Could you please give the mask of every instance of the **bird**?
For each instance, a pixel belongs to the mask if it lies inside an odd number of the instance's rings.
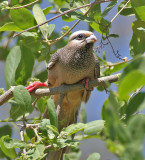
[[[43,84],[44,83],[40,83],[40,86],[46,86],[50,88],[52,88],[60,86],[64,84],[74,84],[81,81],[84,83],[86,89],[85,90],[77,91],[71,91],[67,93],[68,94],[64,96],[60,107],[60,111],[58,115],[58,127],[59,131],[71,124],[76,123],[77,119],[78,112],[82,102],[88,103],[87,102],[91,94],[91,90],[88,87],[88,82],[91,80],[96,79],[100,77],[100,67],[98,59],[96,55],[95,53],[94,55],[93,48],[94,44],[97,40],[97,39],[93,32],[88,31],[84,30],[80,30],[75,32],[70,35],[69,40],[66,46],[57,50],[52,56],[49,62],[47,67],[48,71],[48,81]],[[56,94],[58,95],[52,95],[51,97],[54,101],[56,108],[59,104],[60,96],[60,94]],[[56,152],[54,152],[54,154],[50,155],[48,159],[52,159],[57,160],[58,158]],[[27,91],[31,91],[39,86],[34,84],[30,87],[27,87]],[[47,110],[44,115],[44,119],[49,117]],[[62,153],[61,157],[62,157],[64,150],[60,152]],[[60,160],[63,159],[59,157]]]

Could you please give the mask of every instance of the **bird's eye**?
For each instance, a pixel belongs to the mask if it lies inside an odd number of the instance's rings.
[[[81,39],[85,36],[83,34],[79,34],[78,37],[80,39]]]

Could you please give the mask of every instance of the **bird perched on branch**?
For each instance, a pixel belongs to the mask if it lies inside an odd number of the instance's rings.
[[[47,83],[43,84],[42,85],[42,86],[46,85],[48,87],[57,87],[63,84],[73,84],[78,82],[82,80],[85,84],[86,90],[78,91],[73,91],[69,92],[63,97],[58,116],[59,126],[59,132],[64,127],[76,122],[77,117],[77,113],[79,109],[82,102],[87,102],[90,96],[91,91],[88,87],[88,81],[96,78],[100,77],[100,69],[99,62],[97,58],[93,52],[93,46],[97,39],[93,33],[89,31],[80,30],[80,31],[75,32],[69,37],[69,41],[67,45],[64,47],[60,49],[54,54],[52,56],[48,64],[48,79]],[[59,104],[60,100],[60,95],[53,95],[52,98],[54,101],[56,108]],[[35,84],[30,87],[29,85],[27,88],[30,91],[37,87]],[[48,117],[47,111],[44,116],[44,117]],[[55,156],[54,160],[58,160]]]

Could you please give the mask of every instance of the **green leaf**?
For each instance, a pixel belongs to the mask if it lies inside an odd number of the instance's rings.
[[[138,88],[144,85],[145,83],[144,79],[145,77],[145,69],[144,71],[145,65],[145,56],[141,56],[136,58],[131,62],[131,63],[127,65],[127,66],[124,70],[120,78],[119,89],[118,88],[119,92],[119,95],[121,99],[128,98],[128,94]]]
[[[5,143],[4,143],[6,139],[9,139],[9,136],[4,136],[0,138],[0,143],[1,149],[5,154],[7,157],[14,159],[17,157],[16,153],[14,149],[15,148],[10,148],[5,146]]]
[[[66,152],[63,156],[63,160],[79,160],[81,156],[81,152],[80,151],[78,152],[71,152],[66,154]]]
[[[71,12],[62,17],[63,19],[63,20],[67,21],[66,15],[68,17],[68,21],[70,21],[70,17],[72,20],[78,19],[86,22],[91,22],[95,20],[91,17],[88,17],[77,11],[72,11],[74,12]],[[63,13],[64,12],[70,9],[66,8],[61,8],[60,11],[61,12]]]
[[[36,148],[29,149],[27,152],[26,156],[30,158],[28,159],[33,159],[38,160],[43,159],[46,155],[45,153],[44,155],[45,146],[41,144],[36,145]]]
[[[119,90],[118,88],[119,94],[120,99],[126,99],[128,98],[128,94],[140,87],[145,85],[145,74],[142,73],[142,72],[135,70],[133,71],[132,71],[125,76],[121,81],[119,85]]]
[[[59,135],[58,129],[56,127],[52,125],[47,125],[47,128],[51,130],[55,135]]]
[[[0,27],[0,31],[14,31],[19,32],[23,30],[21,29],[20,28],[16,26],[14,22],[9,22]]]
[[[34,76],[37,78],[41,81],[43,82],[47,80],[48,76],[48,71],[46,69],[42,71],[36,75]]]
[[[143,139],[144,141],[145,127],[145,116],[143,115],[135,115],[133,116],[132,116],[130,120],[128,122],[128,128],[132,136],[133,143],[137,145],[136,146],[142,145]]]
[[[133,35],[129,45],[130,53],[132,57],[139,56],[137,55],[142,55],[145,51],[145,44],[144,46],[145,42],[145,34],[144,30],[140,29],[143,28],[145,28],[145,22],[143,21],[138,20],[134,22],[133,21],[132,27],[133,31]]]
[[[37,102],[37,106],[41,114],[43,114],[45,112],[47,105],[47,100],[45,98],[41,97]]]
[[[48,119],[43,119],[41,123],[40,124],[40,129],[42,133],[46,136],[48,136],[47,130],[48,130],[47,126],[50,125],[50,120]]]
[[[89,160],[100,160],[101,157],[99,153],[93,153],[86,159]]]
[[[68,136],[69,136],[79,131],[83,130],[88,126],[86,124],[80,123],[75,123],[77,124],[72,124],[62,130],[62,132],[66,132]]]
[[[86,124],[88,127],[84,129],[84,134],[89,134],[87,135],[92,134],[97,134],[103,130],[105,121],[103,120],[95,120],[97,121],[93,121]]]
[[[45,146],[41,144],[38,144],[36,147],[36,149],[33,155],[33,159],[43,159],[41,158],[45,157],[46,154],[44,154],[45,148]]]
[[[145,21],[145,1],[143,0],[136,0],[138,1],[134,0],[131,0],[132,7],[134,8],[136,16],[141,20]]]
[[[14,89],[14,93],[13,91],[14,97],[14,98],[17,103],[21,108],[23,110],[26,112],[31,113],[33,108],[32,109],[31,101],[31,97],[29,93],[25,87],[20,85],[18,87],[17,85]]]
[[[54,102],[50,97],[47,102],[48,108],[48,112],[51,124],[52,125],[53,125],[58,128],[58,121],[57,117],[56,110]]]
[[[22,106],[18,105],[15,101],[11,100],[10,103],[11,103],[10,116],[13,120],[17,120],[22,118],[22,115],[24,115],[26,111],[25,109],[22,109]]]
[[[31,52],[34,53],[36,56],[36,52],[37,54],[39,49],[40,50],[42,47],[42,45],[40,39],[38,39],[33,36],[27,36],[23,39],[24,40],[20,42],[23,42],[21,44],[21,48],[25,50],[24,51],[25,53],[27,47],[30,51]],[[29,50],[27,54],[28,56],[29,52]],[[31,54],[30,52],[30,57],[31,55]]]
[[[3,141],[3,145],[4,144],[6,148],[11,149],[9,148],[13,149],[11,148],[17,148],[21,149],[25,148],[29,148],[29,145],[27,144],[23,141],[18,140],[16,139],[12,139],[8,136],[4,136],[2,137]]]
[[[26,85],[27,83],[28,78],[30,78],[31,77],[34,64],[34,57],[30,49],[23,46],[21,48],[22,53],[21,54],[21,60],[18,67],[16,71],[16,75],[15,77],[16,83],[17,85],[21,84],[22,85]]]
[[[133,98],[132,97],[126,109],[126,113],[128,117],[134,113],[138,111],[143,111],[141,110],[145,109],[145,93],[140,93],[136,94]]]
[[[1,127],[0,128],[0,137],[5,136],[3,135],[7,135],[11,136],[12,134],[12,129],[9,125],[5,125]]]
[[[11,87],[9,86],[15,85],[15,73],[18,66],[20,62],[21,58],[21,50],[19,46],[16,46],[13,48],[12,49],[7,57],[6,62],[5,70],[5,74],[6,88],[8,89]]]
[[[82,123],[86,123],[87,121],[87,114],[84,106],[82,106],[80,112],[79,116],[81,124]]]
[[[127,16],[131,16],[135,14],[133,9],[131,5],[131,2],[129,2],[125,8],[124,7],[124,5],[128,2],[124,1],[122,2],[118,5],[118,11],[120,11],[120,9],[124,8],[121,12],[120,15]]]
[[[37,24],[40,24],[46,21],[46,18],[43,12],[39,6],[38,4],[35,4],[33,8],[33,13],[35,18],[37,22]],[[47,23],[39,27],[45,39],[47,40],[47,39],[49,32],[49,26]]]
[[[114,122],[114,125],[113,123],[115,130],[114,131],[116,135],[118,140],[119,140],[119,142],[125,145],[129,144],[130,142],[131,144],[132,139],[131,134],[129,130],[123,123],[119,122]]]
[[[18,27],[21,29],[26,29],[31,27],[35,25],[35,20],[31,12],[25,8],[20,8],[22,9],[16,9],[10,10],[10,15],[13,21],[17,26]],[[30,31],[34,31],[37,29],[34,29]],[[18,5],[15,6],[18,7]]]
[[[117,4],[117,0],[116,1],[112,1],[104,10],[102,14],[102,18],[103,17],[107,16],[111,9]]]
[[[121,63],[118,63],[120,64],[114,63],[112,66],[112,67],[107,68],[104,72],[105,74],[110,75],[111,74],[119,71],[127,66],[127,63],[123,63],[125,62]]]
[[[48,14],[53,7],[54,6],[50,6],[48,7],[43,9],[43,12],[45,16]]]

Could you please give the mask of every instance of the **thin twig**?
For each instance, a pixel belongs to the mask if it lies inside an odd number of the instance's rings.
[[[105,68],[109,67],[110,68],[114,66],[121,65],[119,64],[127,63],[133,60],[134,59],[130,59],[130,60],[119,62],[117,63],[104,65],[99,68]]]
[[[33,130],[39,142],[40,140],[41,142],[41,138],[38,134],[37,129],[39,128],[35,128],[31,127]]]
[[[108,42],[110,45],[115,56],[117,58],[124,61],[124,59],[120,57],[121,55],[117,52],[115,52],[114,48],[111,42],[107,36],[106,35],[106,40],[107,38]]]
[[[110,24],[116,19],[119,14],[123,11],[130,1],[131,0],[128,0],[126,3],[119,11],[112,19],[110,22]]]
[[[38,2],[39,1],[41,0],[37,0],[35,1],[34,1],[25,5],[18,7],[12,7],[8,9],[14,10],[15,9],[19,9],[29,6]]]
[[[139,88],[133,93],[131,95],[129,98],[127,103],[129,103],[132,98],[141,91],[141,89],[145,86],[143,86]]]
[[[22,141],[24,141],[24,134],[25,126],[23,126],[20,131],[21,142]],[[26,148],[23,149],[23,154],[26,155]]]
[[[65,94],[71,91],[82,90],[86,89],[85,88],[82,82],[79,82],[79,83],[67,85],[63,85],[55,88],[39,89],[37,89],[29,94],[31,94],[31,95],[35,97],[39,97],[48,96],[56,94],[61,94],[61,93]],[[104,86],[104,84],[108,83],[112,83],[118,81],[119,78],[121,74],[116,74],[114,75],[109,76],[98,78],[99,79],[90,80],[89,83],[89,88],[97,86]],[[4,104],[5,103],[11,98],[13,97],[13,94],[14,88],[15,87],[11,88],[3,94],[0,97],[0,105]]]
[[[22,31],[14,35],[13,37],[15,37],[21,34],[22,33],[33,29],[43,25],[57,18],[61,17],[61,16],[69,13],[76,10],[90,6],[96,4],[105,3],[106,2],[115,1],[113,0],[102,0],[102,1],[91,3],[78,7],[68,10],[58,15],[53,17],[46,21],[42,23],[29,28]]]
[[[64,98],[64,94],[60,94],[59,100],[56,111],[58,117],[60,113],[60,108],[62,104],[62,102]]]

